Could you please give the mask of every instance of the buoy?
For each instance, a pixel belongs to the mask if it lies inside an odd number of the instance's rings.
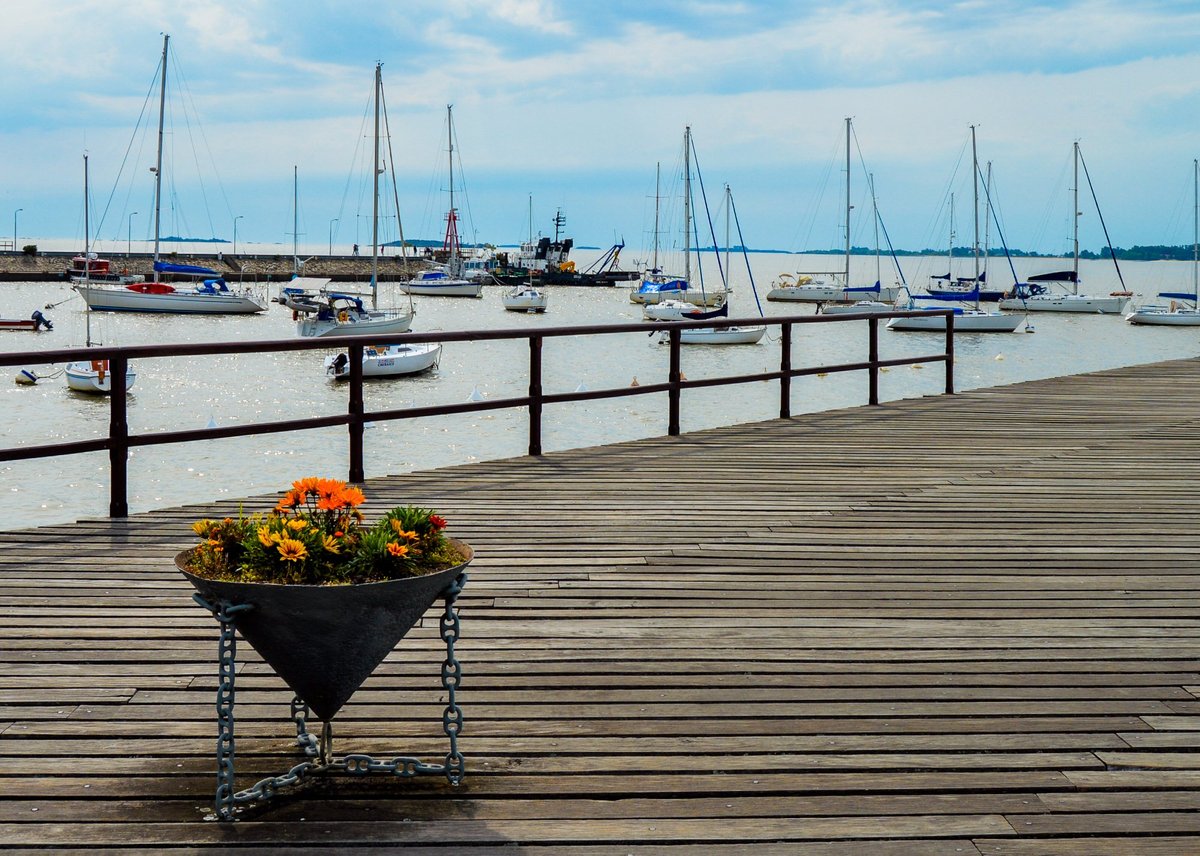
[[[637,378],[637,376],[634,376],[630,385],[630,387],[636,387],[640,386],[640,384]]]
[[[473,387],[467,401],[478,402],[484,400],[484,395],[480,391],[477,385]]]
[[[680,374],[680,380],[683,381],[687,381],[687,379],[686,374],[681,371]]]
[[[29,370],[21,369],[17,374],[15,380],[18,385],[32,385],[37,384],[38,376]]]
[[[821,372],[816,374],[818,378],[823,378],[827,376],[827,373],[823,372]]]
[[[1034,333],[1036,328],[1031,324],[1027,323],[1024,329],[1024,333]]]
[[[1003,361],[1006,357],[1002,354],[997,354],[994,358],[995,361]]]
[[[912,369],[916,370],[920,370],[924,368],[924,365],[920,364],[912,364]]]

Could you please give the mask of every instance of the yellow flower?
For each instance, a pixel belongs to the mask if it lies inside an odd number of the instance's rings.
[[[323,537],[322,544],[325,551],[330,553],[337,554],[340,552],[340,546],[337,541],[333,536],[325,535]]]
[[[287,527],[292,530],[298,532],[306,528],[308,524],[306,520],[300,519],[294,519],[287,522]]]
[[[269,548],[275,544],[279,543],[283,538],[280,534],[271,532],[268,526],[262,525],[257,528],[257,536],[261,544],[265,547]]]
[[[302,542],[292,539],[285,539],[280,540],[277,548],[279,553],[283,560],[292,562],[299,561],[307,557],[307,550],[305,546]]]
[[[407,546],[392,542],[387,543],[387,550],[390,555],[397,558],[402,558],[408,555],[409,550]]]
[[[203,537],[208,537],[209,530],[214,526],[214,521],[207,519],[201,519],[192,524],[192,528],[197,535]]]

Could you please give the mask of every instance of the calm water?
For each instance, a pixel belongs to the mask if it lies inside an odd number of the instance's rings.
[[[344,412],[347,388],[324,379],[323,358],[333,350],[298,354],[140,360],[128,414],[132,433],[183,429]],[[344,429],[330,429],[133,450],[130,466],[130,506],[133,511],[277,490],[304,475],[346,476],[348,443]],[[1200,354],[1200,328],[1136,328],[1117,316],[1077,316],[1046,313],[1032,317],[1036,334],[960,334],[957,343],[957,386],[966,389]],[[523,454],[528,443],[525,411],[515,410],[375,424],[366,431],[366,468],[368,477]],[[0,465],[2,529],[57,523],[106,514],[109,485],[105,453]],[[527,344],[518,341],[446,345],[439,370],[425,376],[368,383],[367,410],[466,401],[476,388],[486,398],[523,395],[527,388]],[[416,331],[536,327],[640,320],[624,288],[555,288],[545,317],[504,312],[494,286],[480,300],[417,297]],[[545,343],[545,391],[566,392],[662,381],[667,374],[667,349],[643,333]],[[0,389],[0,404],[8,415],[5,446],[79,440],[107,433],[108,400],[70,393],[61,377],[30,387],[14,385],[15,367]],[[275,305],[259,316],[214,318],[97,313],[92,316],[93,338],[109,344],[162,343],[284,338],[295,335],[289,310]],[[666,396],[653,396],[547,408],[542,441],[546,452],[658,435],[666,431]],[[65,283],[0,284],[0,316],[23,317],[48,303],[68,301],[44,313],[56,323],[52,334],[0,334],[0,347],[11,353],[83,345],[86,313]],[[684,431],[775,417],[778,386],[764,383],[689,392],[682,402]],[[754,346],[685,348],[682,368],[689,379],[778,368],[779,344],[773,337]],[[807,327],[794,345],[793,365],[831,364],[866,359],[865,325],[861,322]],[[793,413],[865,404],[866,377],[846,374],[797,379],[793,384]],[[1147,302],[1160,290],[1191,290],[1191,265],[1184,263],[1122,263],[1126,283]],[[893,369],[881,377],[881,395],[888,400],[939,393],[943,382],[941,367]],[[750,257],[761,295],[777,273],[836,267],[838,258],[763,254]],[[882,333],[882,357],[935,353],[940,349],[941,333]],[[1111,262],[1083,262],[1084,291],[1106,294],[1118,286]],[[733,316],[756,314],[747,278],[735,263]],[[945,270],[945,259],[904,259],[905,273],[913,283]],[[811,307],[762,301],[767,315],[807,314]],[[1019,277],[1056,266],[1044,260],[1017,260]],[[855,257],[854,269],[873,281],[874,260]],[[406,296],[381,288],[381,306],[406,302]],[[28,366],[43,375],[53,370],[31,357]],[[1004,283],[997,265],[989,278]]]

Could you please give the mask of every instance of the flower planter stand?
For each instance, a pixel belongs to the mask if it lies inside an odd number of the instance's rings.
[[[280,775],[263,779],[245,790],[234,792],[235,758],[234,716],[236,660],[235,628],[239,615],[255,609],[254,603],[211,602],[197,593],[192,599],[211,612],[220,625],[217,707],[219,730],[217,745],[217,786],[214,803],[215,814],[206,819],[233,821],[242,807],[271,799],[281,791],[318,776],[342,775],[359,777],[379,773],[400,777],[423,775],[444,775],[451,785],[460,785],[465,773],[464,757],[456,745],[463,726],[463,713],[455,700],[463,671],[455,655],[455,644],[460,634],[460,623],[455,603],[467,580],[467,573],[459,573],[443,592],[444,610],[440,622],[440,634],[446,645],[446,657],[441,670],[441,683],[447,694],[447,703],[441,721],[449,742],[449,750],[442,763],[427,763],[413,757],[401,756],[380,760],[364,754],[347,754],[337,759],[333,753],[333,735],[330,719],[326,718],[319,738],[307,730],[308,705],[298,694],[291,703],[291,715],[296,728],[296,742],[308,758]]]

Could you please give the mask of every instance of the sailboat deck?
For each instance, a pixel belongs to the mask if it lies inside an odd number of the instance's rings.
[[[0,534],[0,848],[13,852],[191,852],[205,848],[317,853],[406,845],[415,853],[640,854],[957,854],[1200,853],[1200,491],[1200,361],[1186,360],[606,446],[371,480],[366,489],[375,509],[407,501],[437,507],[478,551],[461,603],[466,782],[456,790],[437,778],[324,781],[231,825],[204,821],[215,783],[216,626],[170,562],[192,539],[191,520],[237,510],[238,501]],[[337,750],[441,757],[438,623],[431,612],[338,715]],[[237,701],[239,787],[297,762],[288,737],[290,692],[242,645]]]

